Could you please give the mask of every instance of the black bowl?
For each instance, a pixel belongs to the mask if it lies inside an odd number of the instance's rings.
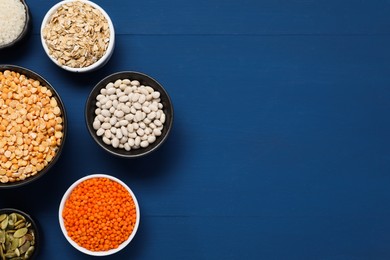
[[[7,70],[13,71],[22,74],[31,79],[37,80],[44,86],[51,90],[52,94],[55,98],[60,109],[63,122],[63,129],[62,131],[63,135],[61,144],[58,149],[53,159],[40,171],[36,175],[29,177],[24,180],[20,181],[3,183],[0,183],[0,189],[5,188],[13,188],[22,186],[31,183],[46,174],[50,169],[57,161],[62,151],[65,142],[67,130],[67,118],[66,114],[65,107],[58,93],[50,83],[37,73],[25,68],[19,66],[13,65],[0,65],[0,72]]]
[[[6,49],[10,47],[12,47],[18,45],[24,40],[31,29],[31,16],[29,8],[25,0],[20,0],[24,6],[25,7],[26,15],[26,20],[23,28],[21,33],[20,33],[18,37],[11,42],[3,45],[0,45],[0,50]]]
[[[29,228],[29,232],[31,230],[34,234],[34,248],[33,252],[29,258],[27,259],[36,259],[40,248],[40,239],[39,228],[37,224],[32,217],[28,214],[20,210],[12,208],[2,208],[4,209],[0,209],[0,215],[5,214],[10,215],[11,213],[15,213],[20,215],[24,217],[27,223],[28,222],[32,224]]]
[[[85,112],[86,123],[89,132],[98,145],[111,154],[121,157],[128,158],[133,158],[143,156],[151,153],[161,146],[167,138],[172,127],[174,115],[172,102],[166,90],[156,80],[145,74],[139,72],[129,71],[124,71],[112,74],[103,79],[95,86],[89,95],[86,103]],[[145,148],[131,149],[130,151],[120,148],[114,148],[113,146],[105,144],[100,136],[97,135],[96,131],[93,127],[93,123],[95,118],[95,110],[97,109],[96,102],[96,97],[100,94],[100,90],[106,86],[109,82],[114,82],[119,79],[125,79],[138,80],[141,85],[150,86],[155,90],[160,92],[160,97],[163,107],[163,111],[166,116],[166,120],[163,125],[162,134],[155,139],[157,140]]]

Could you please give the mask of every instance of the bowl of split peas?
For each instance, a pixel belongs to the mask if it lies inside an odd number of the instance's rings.
[[[0,65],[0,188],[13,188],[28,184],[40,178],[47,173],[59,158],[64,145],[67,129],[67,124],[65,108],[60,96],[51,84],[41,76],[35,72],[23,67],[12,65]]]
[[[140,220],[140,212],[139,205],[135,196],[131,189],[123,182],[115,177],[104,174],[93,174],[84,177],[74,182],[64,194],[60,203],[58,215],[61,229],[63,234],[68,242],[75,248],[83,253],[94,256],[107,256],[118,252],[127,246],[133,239],[137,231]]]

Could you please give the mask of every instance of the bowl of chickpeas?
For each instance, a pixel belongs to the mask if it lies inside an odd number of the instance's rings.
[[[173,120],[174,114],[172,102],[167,92],[163,86],[153,78],[143,73],[131,71],[124,71],[112,74],[104,78],[94,87],[89,96],[86,103],[85,114],[87,126],[89,132],[98,145],[106,151],[116,156],[127,158],[134,158],[147,155],[158,149],[167,139],[173,125]]]
[[[67,124],[65,108],[60,96],[50,83],[41,76],[35,72],[23,67],[12,65],[0,65],[0,82],[1,86],[0,91],[0,188],[13,188],[25,185],[34,181],[46,174],[57,161],[63,148],[67,130]]]

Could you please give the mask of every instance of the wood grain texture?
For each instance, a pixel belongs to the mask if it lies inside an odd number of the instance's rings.
[[[45,56],[39,40],[40,22],[44,14],[56,1],[38,0],[30,3],[35,30],[23,47],[0,54],[0,62],[24,66],[41,74],[55,87],[63,99],[69,116],[69,133],[63,155],[49,174],[33,185],[15,190],[0,191],[0,207],[15,207],[30,212],[42,226],[43,244],[39,259],[91,259],[72,249],[60,232],[57,219],[59,200],[72,181],[91,173],[107,173],[122,179],[133,189],[140,203],[142,219],[138,235],[126,250],[106,259],[307,259],[338,260],[389,259],[390,227],[389,223],[390,139],[389,99],[390,37],[390,1],[268,1],[264,0],[222,1],[178,1],[174,0],[152,1],[97,1],[112,17],[117,33],[115,53],[104,69],[88,74],[73,74],[60,70]],[[143,72],[155,78],[166,88],[172,99],[175,111],[174,127],[170,137],[160,150],[147,157],[134,160],[125,160],[109,156],[95,144],[85,128],[84,107],[87,96],[94,85],[108,74],[123,70],[133,70]]]

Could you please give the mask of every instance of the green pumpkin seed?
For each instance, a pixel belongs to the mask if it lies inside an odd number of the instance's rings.
[[[15,252],[9,252],[5,254],[5,256],[8,260],[9,259],[13,258],[17,256]]]
[[[0,222],[2,222],[7,216],[7,214],[1,214],[0,217]]]
[[[33,235],[32,235],[29,233],[25,235],[26,239],[26,240],[31,241],[35,240],[34,239]]]
[[[6,238],[6,240],[4,244],[3,243],[3,248],[5,252],[9,251],[9,250],[11,246],[12,239],[7,233]]]
[[[22,236],[24,237],[19,238],[18,243],[19,241],[19,247],[23,246],[25,244],[26,240],[26,236]]]
[[[17,215],[15,213],[11,213],[9,216],[9,220],[13,222],[11,223],[15,223],[17,220]]]
[[[34,231],[31,227],[31,223],[26,221],[25,217],[17,213],[12,213],[8,215],[6,214],[1,215],[0,228],[0,260],[4,260],[8,259],[13,260],[19,260],[26,259],[30,258],[34,251],[35,237]]]
[[[35,248],[33,247],[35,246],[30,246],[28,250],[26,252],[24,256],[24,259],[28,259],[33,253]]]
[[[15,226],[15,229],[20,229],[25,227],[25,223],[20,223],[19,225]]]
[[[1,223],[0,225],[1,229],[5,230],[8,226],[8,215]]]
[[[27,241],[27,242],[23,244],[24,245],[19,248],[20,254],[23,254],[27,252],[27,251],[30,247],[31,246],[29,241]]]
[[[16,238],[20,238],[27,234],[28,230],[27,228],[22,228],[17,230],[16,230],[14,234],[15,239]]]
[[[20,219],[16,221],[14,225],[15,225],[15,227],[19,226],[20,225],[25,225],[25,221],[21,219]]]
[[[26,221],[25,217],[24,216],[17,213],[14,214],[16,215],[18,220],[21,220]]]
[[[11,243],[10,249],[9,250],[13,251],[17,249],[19,245],[19,241],[17,239],[13,239]]]
[[[0,230],[0,243],[5,243],[5,240],[6,234],[4,230]]]

